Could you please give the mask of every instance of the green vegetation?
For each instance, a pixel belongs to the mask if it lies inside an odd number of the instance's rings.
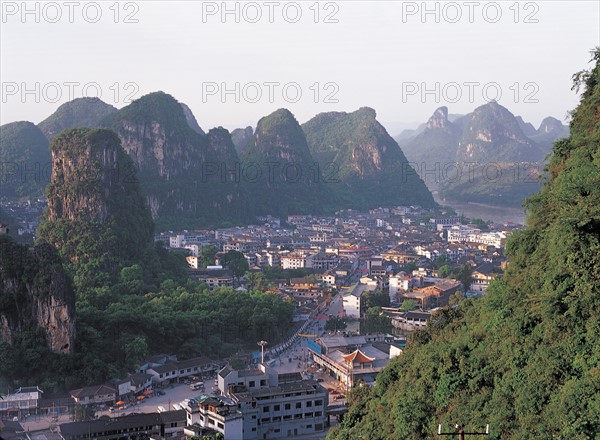
[[[112,131],[101,129],[74,129],[63,132],[52,141],[53,157],[63,165],[54,169],[53,179],[47,189],[48,208],[38,230],[38,241],[52,244],[71,263],[70,267],[77,288],[102,286],[109,281],[114,282],[120,269],[133,263],[144,257],[151,258],[153,233],[153,223],[148,209],[145,205],[134,176],[123,171],[133,172],[133,164],[121,146],[118,138]]]
[[[399,146],[376,119],[376,115],[373,109],[365,107],[351,113],[332,112],[319,114],[302,126],[311,152],[321,169],[324,181],[333,194],[333,202],[336,209],[350,208],[365,209],[381,206],[417,204],[430,208],[435,205],[431,194],[411,167]]]
[[[237,154],[228,132],[222,128],[211,129],[207,134],[195,131],[190,126],[182,105],[173,97],[163,92],[156,92],[144,96],[118,111],[107,116],[102,120],[101,125],[115,131],[121,139],[123,146],[133,159],[142,192],[145,196],[160,229],[180,229],[194,227],[235,225],[243,219],[250,219],[245,199],[242,195],[238,177],[223,178],[220,170],[233,170],[238,160]]]
[[[597,438],[600,428],[600,294],[600,143],[600,49],[595,49],[593,70],[577,73],[574,85],[584,87],[581,103],[573,114],[570,139],[556,142],[548,167],[548,178],[540,193],[527,200],[528,217],[526,229],[512,235],[507,246],[510,263],[504,277],[491,284],[485,296],[478,300],[464,300],[437,313],[427,329],[413,335],[406,350],[377,376],[377,385],[372,389],[363,388],[352,393],[352,404],[342,423],[330,432],[329,439],[387,439],[391,438],[414,439],[435,438],[438,422],[450,427],[457,423],[464,425],[467,431],[480,429],[487,424],[491,425],[489,439],[558,438]]]
[[[22,290],[39,288],[39,296],[48,288],[67,293],[71,274],[76,293],[76,337],[75,352],[69,355],[53,353],[48,346],[43,326],[20,326],[11,343],[0,343],[0,376],[14,386],[36,383],[47,392],[72,389],[79,386],[103,383],[110,378],[121,377],[136,366],[145,355],[158,352],[178,354],[182,359],[202,355],[220,359],[242,349],[253,349],[257,340],[277,341],[286,334],[292,321],[293,305],[274,296],[255,291],[239,292],[226,288],[209,291],[205,284],[188,280],[187,264],[182,254],[170,252],[160,244],[153,244],[153,222],[140,194],[134,174],[132,180],[117,179],[113,172],[131,163],[115,134],[105,129],[74,129],[60,134],[52,143],[53,153],[62,164],[55,171],[48,189],[49,206],[38,232],[39,249],[48,249],[48,257],[40,263],[48,273],[39,269],[31,258],[20,257],[10,246],[0,247],[0,282],[22,282],[17,291],[0,296],[0,309],[15,317],[23,307]],[[238,273],[247,269],[240,264],[238,253],[232,253],[229,262]],[[50,244],[56,247],[66,266],[60,284],[57,265],[61,260]],[[203,248],[204,255],[217,249]],[[73,317],[64,325],[75,325]]]
[[[230,250],[220,258],[221,265],[229,269],[233,272],[234,276],[239,277],[243,275],[248,271],[249,267],[246,259],[243,253],[234,250]]]
[[[50,179],[51,167],[51,158],[47,140],[42,132],[34,124],[23,121],[6,124],[0,127],[0,200],[10,200],[42,198],[44,194],[44,188]]]
[[[77,128],[98,128],[102,119],[108,115],[117,111],[117,109],[97,98],[77,98],[62,105],[50,116],[38,124],[39,128],[50,141],[61,132],[66,129]]]
[[[333,210],[328,207],[331,200],[329,189],[323,182],[321,172],[314,162],[308,147],[305,135],[295,117],[286,109],[280,109],[265,117],[261,118],[258,122],[255,134],[247,143],[240,155],[243,166],[250,170],[258,169],[256,178],[245,179],[244,185],[251,200],[251,206],[255,214],[263,214],[270,213],[283,216],[290,214],[317,214]]]

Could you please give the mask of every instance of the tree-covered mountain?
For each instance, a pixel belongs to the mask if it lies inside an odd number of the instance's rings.
[[[451,118],[444,107],[437,109],[424,128],[418,135],[402,140],[402,148],[409,160],[419,165],[421,174],[431,191],[439,191],[442,197],[462,201],[519,206],[525,198],[539,191],[544,158],[550,151],[552,143],[558,138],[568,135],[568,128],[552,117],[546,118],[538,130],[519,116],[515,117],[509,110],[495,102],[490,102],[463,116],[457,115]]]
[[[448,107],[439,107],[434,113],[428,121],[423,131],[402,146],[402,149],[406,156],[421,170],[434,170],[439,169],[440,173],[435,173],[431,174],[423,173],[424,180],[428,187],[433,190],[437,189],[440,182],[441,173],[441,169],[448,164],[455,162],[458,143],[462,135],[462,129],[448,120]]]
[[[100,285],[108,280],[115,279],[120,268],[140,260],[153,240],[153,223],[149,211],[140,192],[135,170],[132,162],[123,149],[115,133],[104,129],[72,129],[63,132],[52,141],[52,178],[47,190],[48,206],[38,230],[38,241],[49,243],[58,249],[61,255],[74,267],[76,276],[80,278],[86,273],[93,274],[96,279],[91,283]]]
[[[241,128],[235,129],[231,132],[231,137],[234,144],[237,152],[240,153],[245,147],[252,138],[254,132],[252,126],[248,126],[244,129]]]
[[[492,101],[475,109],[471,115],[459,141],[456,158],[458,162],[472,161],[481,163],[498,162],[529,162],[542,160],[545,153],[539,146],[524,135],[514,115],[507,109],[496,102]]]
[[[304,132],[295,118],[287,109],[280,109],[259,120],[254,134],[240,154],[241,160],[243,182],[255,214],[274,213],[278,215],[318,213],[331,209],[330,203],[330,190],[309,150]]]
[[[186,104],[182,103],[180,103],[180,107],[181,106],[185,116],[187,122],[189,127],[199,134],[204,135],[205,133],[199,125],[196,119],[191,110]]]
[[[228,166],[239,161],[228,133],[210,138],[191,128],[181,105],[171,96],[163,92],[156,92],[144,96],[104,119],[102,125],[115,131],[118,135],[124,148],[132,159],[139,172],[140,185],[156,222],[161,227],[180,228],[221,224],[226,220],[235,222],[245,218],[239,177],[227,172]]]
[[[100,126],[100,122],[104,117],[117,111],[116,108],[104,102],[98,98],[77,98],[62,105],[51,115],[43,121],[38,124],[39,128],[50,141],[63,130],[73,128],[96,128]]]
[[[377,120],[375,110],[364,107],[352,113],[334,112],[319,114],[302,126],[312,155],[319,165],[324,179],[335,195],[336,204],[343,208],[365,209],[380,206],[403,205],[415,204],[429,207],[434,204],[433,199],[423,182],[410,166],[400,147]]]
[[[328,439],[413,439],[436,438],[438,423],[448,432],[456,424],[464,425],[466,431],[481,431],[486,424],[490,425],[489,439],[558,438],[597,439],[600,426],[600,199],[600,48],[594,52],[594,69],[575,74],[576,86],[585,88],[570,125],[570,138],[556,142],[547,169],[548,177],[540,193],[527,200],[528,215],[526,228],[513,234],[506,245],[510,262],[503,277],[493,282],[483,298],[459,303],[457,307],[444,309],[435,314],[427,329],[412,335],[406,350],[378,375],[375,388],[357,388],[351,395],[351,406],[342,423],[331,431]]]
[[[540,127],[529,137],[539,144],[546,151],[550,150],[554,141],[561,138],[565,138],[569,136],[569,128],[561,123],[558,119],[551,117],[547,117],[541,122]]]
[[[48,141],[42,132],[32,122],[21,121],[7,124],[0,126],[0,200],[11,200],[40,198],[44,196],[44,189],[50,178],[50,153]]]

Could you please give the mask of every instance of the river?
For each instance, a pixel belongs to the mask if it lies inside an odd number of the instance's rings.
[[[463,215],[471,219],[478,218],[488,221],[490,220],[496,223],[505,223],[510,222],[525,225],[525,214],[522,208],[466,202],[451,200],[447,199],[443,200],[437,195],[434,195],[435,201],[443,206],[448,206],[454,209],[458,215]]]

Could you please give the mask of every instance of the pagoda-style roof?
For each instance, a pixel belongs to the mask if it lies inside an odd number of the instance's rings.
[[[344,360],[350,363],[368,363],[372,362],[376,359],[375,358],[369,357],[367,356],[358,349],[353,352],[349,354],[345,355],[343,355]]]

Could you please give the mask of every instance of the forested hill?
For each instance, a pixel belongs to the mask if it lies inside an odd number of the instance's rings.
[[[600,428],[600,208],[600,49],[596,49],[594,56],[595,68],[574,75],[576,89],[583,88],[581,102],[573,114],[569,138],[555,143],[548,167],[548,178],[541,191],[526,202],[528,217],[526,229],[513,235],[507,246],[510,263],[504,277],[491,285],[486,295],[479,300],[462,302],[457,308],[440,312],[426,330],[413,336],[408,349],[377,377],[377,384],[373,389],[357,388],[350,396],[351,406],[340,426],[332,430],[328,439],[408,439],[437,438],[437,427],[440,422],[448,432],[461,423],[467,431],[480,431],[489,423],[490,434],[486,439],[580,439],[597,438]]]

